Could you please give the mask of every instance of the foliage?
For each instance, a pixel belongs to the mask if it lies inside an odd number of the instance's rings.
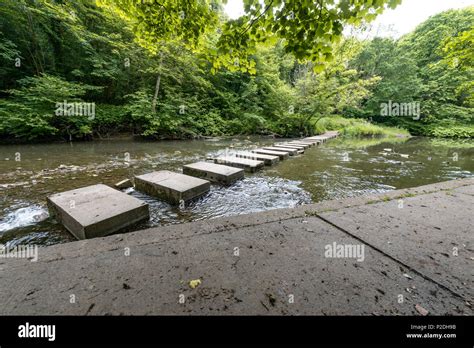
[[[331,0],[320,1],[244,0],[245,15],[237,19],[222,22],[218,31],[218,40],[214,50],[209,51],[213,61],[213,72],[224,66],[231,71],[256,73],[255,62],[249,55],[255,54],[260,43],[274,43],[283,39],[286,53],[292,53],[297,60],[310,60],[314,62],[313,69],[319,72],[323,71],[323,63],[333,60],[333,45],[342,39],[344,25],[356,25],[373,20],[388,7],[395,8],[402,0],[378,0],[374,1],[352,0],[335,1]],[[183,39],[190,47],[196,47],[206,33],[216,28],[220,16],[221,1],[197,0],[185,1],[163,0],[158,3],[152,0],[137,1],[133,0],[99,0],[100,5],[112,10],[132,22],[133,29],[141,45],[154,52],[158,51],[163,42],[172,39]]]
[[[103,138],[124,132],[151,139],[175,139],[238,134],[270,134],[288,137],[305,135],[337,128],[347,134],[376,136],[405,134],[399,127],[405,127],[415,134],[452,137],[472,136],[474,92],[472,60],[473,8],[445,12],[430,18],[413,32],[398,40],[376,38],[367,42],[342,35],[343,27],[370,21],[385,8],[397,6],[398,0],[287,1],[275,0],[245,0],[245,16],[230,21],[221,10],[223,1],[127,0],[0,0],[2,15],[0,19],[0,136],[3,141],[43,141]],[[380,103],[388,101],[420,101],[422,119],[380,117]],[[95,118],[55,115],[55,104],[65,100],[72,102],[87,102],[96,104]],[[359,119],[370,117],[375,121],[371,123]],[[395,128],[380,127],[381,123]]]
[[[60,115],[56,114],[56,103],[66,102],[82,102],[82,98],[88,90],[96,90],[96,88],[82,84],[67,82],[60,78],[44,74],[37,77],[26,78],[19,81],[21,88],[9,91],[12,98],[5,100],[0,100],[0,134],[5,134],[10,137],[31,140],[37,140],[51,137],[57,134],[81,137],[91,133],[90,121],[87,117]]]
[[[379,0],[375,1],[347,0],[336,1],[332,0],[321,1],[275,0],[244,0],[244,7],[245,15],[235,20],[228,21],[224,24],[214,57],[214,69],[223,66],[230,68],[234,67],[244,71],[253,71],[252,60],[248,57],[257,51],[259,43],[273,43],[283,39],[285,52],[290,53],[299,61],[309,60],[313,62],[312,68],[316,72],[323,72],[325,62],[331,62],[334,58],[334,45],[341,41],[343,34],[343,28],[347,25],[356,25],[373,20],[388,7],[394,8],[402,1],[398,0]]]
[[[347,69],[347,61],[357,53],[361,48],[359,43],[354,40],[346,40],[335,48],[335,57],[333,61],[327,65],[323,73],[315,74],[312,70],[310,66],[299,65],[296,70],[294,82],[296,93],[296,109],[304,118],[304,133],[309,134],[314,131],[314,127],[318,123],[321,118],[331,114],[338,114],[349,108],[357,110],[360,106],[361,102],[368,98],[370,93],[370,87],[378,82],[379,77],[372,77],[366,78],[360,77],[357,71],[353,69]]]
[[[359,55],[351,61],[351,66],[359,71],[362,77],[378,76],[382,79],[372,90],[372,94],[365,102],[360,112],[350,112],[350,116],[371,117],[378,122],[407,127],[412,133],[424,135],[454,137],[472,136],[471,130],[474,126],[474,114],[472,109],[474,100],[474,72],[472,62],[474,55],[473,28],[474,18],[474,6],[459,10],[450,10],[431,17],[412,32],[398,40],[376,38],[367,43]],[[380,117],[380,104],[389,100],[400,103],[419,102],[421,107],[421,120],[416,122],[407,118]]]
[[[357,137],[361,136],[368,137],[396,137],[400,138],[409,136],[409,134],[406,130],[395,127],[382,126],[373,124],[365,120],[350,118],[346,118],[338,116],[334,116],[330,117],[324,117],[318,123],[316,127],[319,134],[327,131],[336,130],[340,131],[341,133],[351,137]]]

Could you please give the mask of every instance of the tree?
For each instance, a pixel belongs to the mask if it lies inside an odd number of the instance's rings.
[[[359,25],[373,20],[388,7],[395,8],[402,0],[376,0],[372,1],[358,0],[314,0],[310,1],[290,0],[244,0],[245,15],[235,20],[226,20],[221,27],[217,29],[220,34],[215,50],[208,53],[213,62],[213,71],[222,67],[237,71],[255,73],[255,63],[248,56],[255,53],[259,43],[274,43],[279,39],[284,40],[286,53],[292,53],[298,60],[310,60],[314,62],[313,69],[320,72],[324,67],[323,63],[333,59],[333,45],[342,39],[344,25]],[[132,22],[135,32],[140,43],[151,50],[158,50],[160,40],[180,39],[194,48],[198,46],[205,33],[217,26],[221,9],[221,2],[216,0],[191,0],[187,1],[165,0],[158,1],[152,0],[100,0],[100,4],[112,9]]]
[[[409,51],[405,50],[399,48],[395,40],[387,38],[377,38],[365,43],[364,47],[358,55],[350,62],[350,66],[358,71],[362,78],[379,77],[380,81],[374,86],[372,95],[369,96],[365,102],[365,109],[367,116],[375,117],[380,115],[380,104],[390,101],[407,103],[419,99],[422,88],[422,82],[418,75],[419,73],[417,66]]]
[[[370,88],[378,82],[379,78],[374,76],[360,77],[357,70],[348,68],[348,61],[361,50],[361,45],[357,40],[351,39],[346,39],[336,46],[334,50],[335,51],[333,62],[327,63],[323,73],[314,73],[310,65],[298,65],[296,71],[295,86],[297,93],[297,97],[296,110],[304,116],[303,121],[303,125],[305,133],[312,133],[319,120],[327,116],[337,114],[342,114],[346,108],[351,108],[355,109],[359,108],[361,102],[370,95]]]
[[[421,120],[415,121],[409,118],[396,118],[378,117],[377,121],[405,127],[415,134],[443,136],[451,136],[456,133],[463,136],[474,133],[474,113],[472,112],[474,72],[472,66],[474,51],[472,43],[472,24],[474,20],[474,6],[459,10],[449,10],[431,17],[414,30],[397,41],[389,39],[376,38],[368,42],[359,55],[351,62],[351,66],[360,71],[363,76],[381,76],[381,81],[373,89],[373,93],[365,102],[363,115],[374,117],[380,114],[380,103],[389,101],[404,102],[418,101],[421,107]],[[448,128],[462,130],[451,132]]]

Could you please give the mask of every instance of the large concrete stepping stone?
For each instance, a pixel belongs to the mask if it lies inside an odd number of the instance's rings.
[[[330,137],[328,136],[321,135],[319,136],[309,137],[302,140],[307,141],[311,141],[309,140],[316,141],[324,142],[327,141]]]
[[[304,146],[298,145],[276,143],[272,146],[284,149],[295,149],[303,152],[303,154],[305,149]]]
[[[307,138],[299,140],[300,142],[307,143],[313,145],[318,145],[322,143],[323,141],[323,139],[312,139]]]
[[[157,171],[139,176],[135,176],[135,188],[151,196],[157,197],[166,201],[172,204],[179,204],[183,201],[186,202],[199,197],[207,193],[210,189],[210,182],[199,178],[169,171],[164,170],[162,171]]]
[[[259,154],[263,154],[267,155],[278,156],[280,160],[281,160],[285,159],[289,157],[289,153],[287,152],[277,151],[262,149],[253,149],[255,150],[251,150],[251,152]]]
[[[229,185],[240,179],[244,178],[244,169],[237,168],[229,166],[206,162],[198,162],[183,166],[183,174],[190,175],[196,177],[198,177],[226,185]]]
[[[275,143],[274,146],[281,146],[285,147],[296,148],[300,150],[304,150],[312,146],[311,144],[305,143],[296,143],[293,142],[289,143]]]
[[[240,153],[236,153],[236,157],[244,158],[249,159],[261,161],[263,161],[265,165],[273,165],[279,162],[279,157],[274,155],[268,155],[249,152],[238,152]]]
[[[263,149],[268,150],[275,151],[286,152],[291,156],[293,156],[297,154],[297,150],[295,149],[284,148],[272,146],[268,146],[270,147],[263,147]]]
[[[327,136],[330,138],[334,138],[338,136],[339,135],[339,131],[328,131],[322,135]]]
[[[290,145],[294,145],[303,146],[304,148],[308,148],[314,146],[314,144],[309,142],[291,141],[293,142],[286,143]]]
[[[98,184],[56,194],[47,197],[47,203],[51,214],[70,231],[77,239],[83,239],[104,236],[118,231],[140,221],[149,219],[149,211],[148,204],[138,199],[103,184]]]
[[[263,167],[265,162],[261,161],[248,159],[236,157],[226,156],[223,157],[219,157],[214,159],[214,162],[218,164],[223,164],[239,168],[242,168],[250,172],[254,172]]]

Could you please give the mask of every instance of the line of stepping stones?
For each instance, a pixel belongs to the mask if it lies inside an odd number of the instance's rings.
[[[225,185],[229,185],[244,177],[244,171],[254,172],[266,165],[273,165],[289,157],[302,153],[308,148],[338,136],[338,132],[327,132],[322,135],[310,137],[243,152],[239,152],[232,156],[221,156],[213,159],[214,163],[208,162],[198,162],[183,166],[183,174],[164,170],[152,172],[134,177],[135,189],[173,204],[184,204],[205,194],[210,190],[211,182]],[[97,184],[52,195],[46,199],[51,214],[69,231],[78,239],[83,239],[103,236],[113,233],[138,222],[149,219],[149,209],[148,204],[136,198],[103,184]]]

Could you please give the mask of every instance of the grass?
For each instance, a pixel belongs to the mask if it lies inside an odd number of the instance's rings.
[[[323,133],[326,131],[337,130],[341,132],[341,134],[351,137],[409,137],[410,133],[406,130],[400,128],[377,125],[362,119],[346,118],[339,116],[328,116],[319,120],[315,128],[318,133]]]
[[[474,137],[474,125],[461,125],[463,124],[456,125],[452,125],[436,124],[438,125],[433,125],[428,128],[428,134],[435,137],[442,138],[470,138],[470,139]]]
[[[472,138],[464,139],[454,139],[438,138],[434,138],[430,141],[432,146],[437,146],[448,147],[458,149],[467,149],[474,148],[474,142]]]
[[[474,124],[466,124],[458,122],[455,120],[448,120],[442,121],[428,126],[426,130],[428,135],[439,138],[474,138]]]

